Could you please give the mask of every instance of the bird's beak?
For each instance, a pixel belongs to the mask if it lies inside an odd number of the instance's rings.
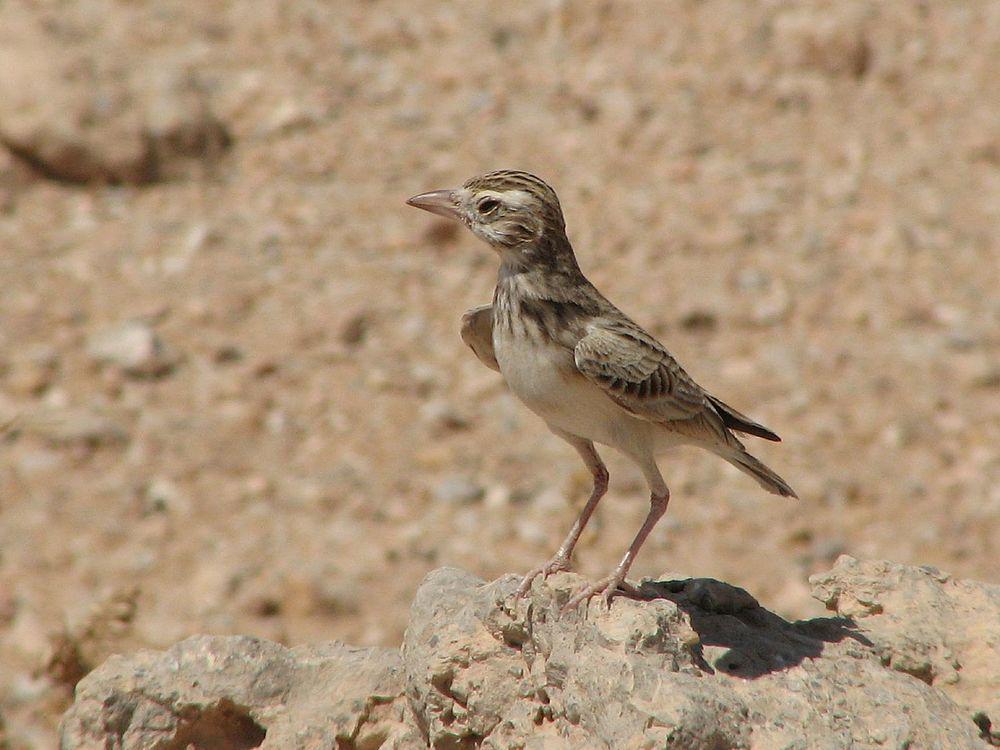
[[[461,215],[456,202],[453,190],[436,190],[411,197],[406,202],[407,204],[450,219],[461,220]]]

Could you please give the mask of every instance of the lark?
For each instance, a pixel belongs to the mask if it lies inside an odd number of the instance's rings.
[[[560,203],[554,190],[541,179],[524,171],[502,170],[472,178],[458,188],[427,192],[408,199],[407,204],[461,222],[499,255],[499,273],[492,303],[465,312],[460,336],[486,366],[501,373],[511,391],[555,433],[575,449],[594,478],[591,495],[555,556],[523,577],[518,593],[523,597],[536,578],[570,569],[572,553],[585,527],[608,488],[609,475],[594,443],[614,448],[637,464],[650,488],[650,510],[620,563],[610,574],[576,592],[564,608],[568,610],[598,595],[608,607],[614,595],[639,595],[638,589],[625,579],[646,538],[667,509],[670,493],[655,460],[658,455],[676,446],[691,445],[713,452],[756,480],[767,491],[782,496],[797,497],[786,481],[748,452],[734,432],[778,442],[779,436],[699,387],[661,343],[607,300],[582,273],[567,235]]]

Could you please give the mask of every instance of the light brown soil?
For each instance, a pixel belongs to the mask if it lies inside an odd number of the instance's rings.
[[[461,343],[458,316],[491,296],[496,259],[472,236],[403,205],[406,197],[503,166],[537,171],[558,189],[582,267],[607,296],[658,335],[705,388],[778,431],[784,444],[755,443],[754,451],[798,489],[800,502],[775,498],[712,456],[684,450],[660,462],[675,499],[635,566],[635,577],[669,572],[730,580],[788,618],[817,614],[805,580],[841,553],[935,565],[961,576],[1000,581],[1000,60],[1000,5],[985,3],[802,3],[795,9],[753,2],[359,3],[82,2],[2,5],[0,50],[34,34],[41,64],[70,44],[95,61],[104,88],[129,69],[192,75],[232,142],[143,185],[74,184],[0,151],[0,424],[13,420],[0,442],[0,706],[12,747],[48,746],[66,693],[57,685],[112,651],[167,644],[194,633],[246,633],[293,643],[336,638],[359,644],[398,644],[412,594],[424,574],[441,563],[462,566],[487,579],[533,566],[551,554],[586,494],[588,478],[574,451],[550,434]],[[636,468],[606,450],[612,486],[578,552],[578,569],[594,576],[614,565],[646,512],[645,486]],[[131,319],[147,324],[169,350],[152,373],[129,373],[94,356],[94,338]],[[41,101],[78,81],[57,75],[26,91]],[[79,647],[46,673],[55,634]]]

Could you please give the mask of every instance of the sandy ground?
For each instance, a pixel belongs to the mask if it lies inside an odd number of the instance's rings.
[[[3,3],[0,25],[0,127],[53,127],[30,147],[0,152],[0,424],[13,420],[0,440],[0,707],[11,748],[48,747],[73,680],[110,652],[165,645],[194,633],[245,633],[292,643],[337,638],[360,644],[398,644],[414,587],[432,567],[456,564],[487,578],[532,567],[553,552],[586,495],[589,478],[572,450],[548,432],[459,341],[458,317],[492,295],[496,258],[471,235],[403,205],[406,197],[500,167],[528,168],[557,187],[582,268],[613,301],[659,336],[704,387],[778,431],[785,442],[753,447],[799,491],[800,502],[775,498],[712,456],[682,450],[660,462],[675,499],[633,569],[636,577],[667,573],[725,578],[789,618],[817,615],[805,579],[844,553],[938,566],[960,576],[1000,581],[1000,45],[1000,6],[994,3],[539,2],[525,4],[372,2],[82,2]],[[144,99],[160,74],[197,83],[198,111],[226,131],[216,147],[164,159],[157,175],[111,177],[79,154],[125,151],[178,111],[172,100]],[[578,570],[596,576],[614,565],[646,513],[645,485],[636,469],[606,449],[612,488],[578,549]],[[83,176],[47,168],[45,144],[57,137],[82,146],[58,157]]]

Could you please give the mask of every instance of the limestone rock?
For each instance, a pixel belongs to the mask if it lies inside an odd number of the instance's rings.
[[[864,633],[845,617],[790,623],[753,604],[749,595],[720,582],[701,580],[644,586],[652,601],[617,600],[609,613],[596,606],[559,617],[559,608],[582,583],[572,573],[555,576],[520,603],[511,598],[518,581],[508,577],[487,585],[462,572],[445,569],[431,574],[417,593],[403,647],[409,696],[433,747],[712,748],[984,747],[971,714],[920,680],[884,667],[882,656]]]
[[[261,747],[288,750],[331,748],[383,748],[387,750],[423,747],[402,696],[403,681],[397,652],[385,649],[360,649],[333,642],[290,649],[254,638],[198,636],[185,640],[165,652],[142,651],[127,657],[114,656],[78,684],[75,703],[63,718],[60,735],[62,750],[114,747],[131,750],[150,750],[168,747],[231,750]]]
[[[883,561],[862,561],[843,555],[830,572],[813,576],[814,596],[842,616],[853,618],[887,666],[909,674],[939,689],[972,714],[983,713],[995,722],[1000,721],[1000,587],[975,581],[959,580],[928,566],[914,567]]]
[[[43,411],[25,416],[14,423],[14,427],[22,426],[26,432],[37,436],[54,446],[92,449],[102,447],[120,447],[130,441],[130,435],[127,429],[117,420],[100,409],[67,408]]]
[[[567,572],[537,583],[524,599],[514,597],[518,578],[510,576],[488,583],[453,567],[432,572],[417,591],[401,651],[351,648],[335,642],[291,649],[248,637],[195,637],[164,651],[113,657],[78,684],[75,703],[61,723],[62,749],[113,747],[123,750],[170,747],[221,748],[535,748],[682,748],[686,750],[798,748],[986,748],[990,742],[997,668],[984,652],[995,646],[997,586],[953,581],[934,570],[842,558],[832,572],[816,578],[817,596],[842,613],[838,616],[791,623],[761,607],[747,591],[710,579],[644,582],[644,600],[617,599],[609,611],[595,603],[564,614],[561,608],[584,581]],[[926,655],[927,669],[910,669],[919,655]]]
[[[87,347],[88,353],[95,361],[113,364],[129,375],[144,377],[154,377],[169,373],[176,363],[177,357],[165,344],[152,327],[140,321],[130,321],[101,331],[90,338]]]

